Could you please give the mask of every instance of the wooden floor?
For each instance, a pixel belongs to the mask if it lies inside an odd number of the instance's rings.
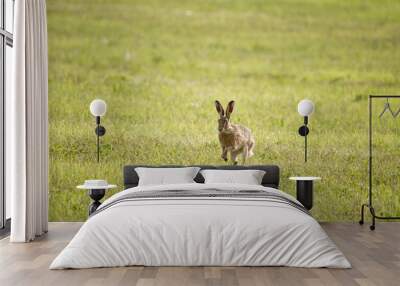
[[[133,267],[78,270],[48,270],[49,264],[73,236],[80,227],[82,223],[50,223],[49,233],[36,241],[28,244],[10,244],[7,237],[0,241],[0,286],[35,285],[66,285],[70,286],[81,285],[138,285],[142,286],[163,285],[171,286],[188,285],[253,285],[257,286],[266,285],[371,285],[400,285],[400,223],[379,223],[375,232],[371,232],[367,225],[363,226],[356,224],[342,223],[322,224],[324,228],[351,262],[354,268],[348,270],[334,269],[311,269],[280,267]]]

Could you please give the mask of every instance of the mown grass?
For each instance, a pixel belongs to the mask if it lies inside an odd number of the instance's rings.
[[[332,0],[286,1],[175,1],[150,0],[142,1],[124,1],[48,0],[50,140],[50,221],[70,221],[85,220],[89,200],[85,192],[76,190],[75,186],[90,178],[104,178],[119,185],[119,189],[109,193],[122,190],[122,166],[131,163],[164,164],[222,164],[216,130],[217,118],[213,103],[216,98],[225,103],[234,98],[237,103],[232,120],[250,127],[256,139],[255,155],[250,164],[278,164],[282,169],[281,189],[294,194],[294,183],[287,179],[293,175],[316,175],[324,179],[316,185],[313,214],[320,221],[355,221],[359,219],[359,206],[367,200],[368,123],[367,94],[400,94],[400,1],[346,1]],[[377,206],[379,214],[400,214],[399,175],[399,133],[400,119],[377,119],[378,110],[375,115],[377,157],[376,165]],[[95,162],[94,118],[89,114],[88,105],[96,97],[108,101],[108,112],[102,121],[108,132],[102,139],[101,164]],[[309,162],[303,163],[303,140],[296,132],[302,121],[296,110],[298,101],[304,98],[313,99],[317,109],[310,119]],[[393,101],[393,106],[400,107],[400,102]],[[376,104],[380,110],[384,102]]]

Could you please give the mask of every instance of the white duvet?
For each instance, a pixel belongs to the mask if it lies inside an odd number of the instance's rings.
[[[158,266],[278,266],[351,268],[350,264],[341,252],[322,229],[315,219],[292,206],[258,199],[234,198],[173,198],[166,198],[122,202],[114,205],[89,218],[72,240],[51,264],[50,269],[108,267],[135,265]],[[295,201],[293,197],[275,189],[251,185],[225,184],[182,184],[176,185],[145,186],[128,189],[107,199],[100,208],[128,193],[161,190],[204,190],[204,188],[214,188],[230,190],[265,190],[283,195]]]

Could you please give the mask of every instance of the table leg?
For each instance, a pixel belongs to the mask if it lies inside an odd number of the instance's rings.
[[[100,200],[104,197],[105,193],[105,189],[93,189],[89,190],[89,195],[93,201],[89,206],[89,216],[94,212],[97,210],[97,209],[101,204]]]
[[[311,180],[298,180],[296,184],[296,190],[297,200],[303,204],[306,209],[311,210],[313,206],[313,181]]]

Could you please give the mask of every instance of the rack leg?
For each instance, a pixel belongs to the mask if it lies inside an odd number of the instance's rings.
[[[360,225],[363,225],[364,223],[364,209],[366,205],[364,203],[361,208],[361,218],[359,222]]]
[[[375,230],[375,219],[376,217],[374,208],[372,206],[368,207],[370,208],[370,210],[372,217],[372,225],[370,226],[370,230]]]
[[[375,212],[374,208],[370,205],[366,204],[363,204],[361,208],[361,218],[359,222],[360,225],[363,225],[364,223],[364,211],[365,207],[369,208],[372,218],[372,224],[370,226],[370,230],[375,230],[376,219],[377,217],[375,213]]]

